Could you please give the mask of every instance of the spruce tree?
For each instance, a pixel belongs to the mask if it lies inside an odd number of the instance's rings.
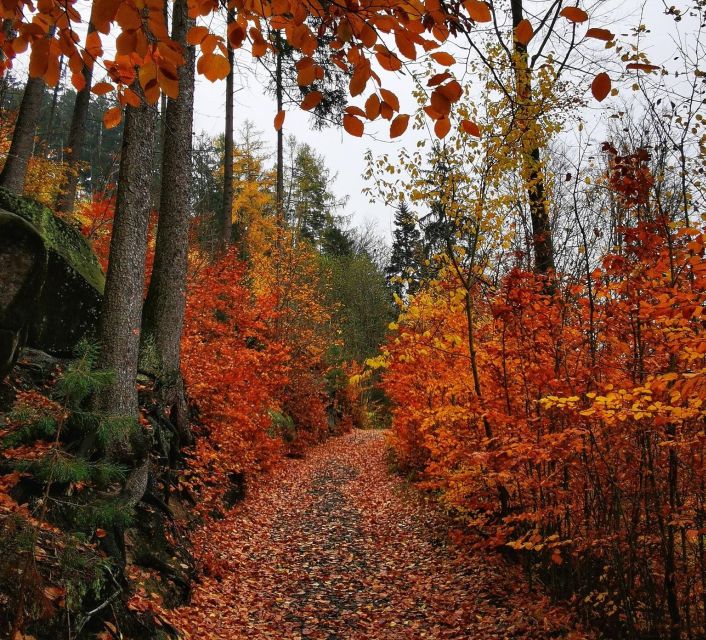
[[[422,253],[420,234],[415,217],[406,204],[402,201],[396,211],[394,218],[395,229],[393,235],[393,241],[391,257],[386,272],[387,279],[393,290],[400,297],[413,293],[418,289],[419,283],[420,260]]]

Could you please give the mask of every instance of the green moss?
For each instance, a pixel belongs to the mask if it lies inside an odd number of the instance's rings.
[[[102,295],[105,284],[105,276],[95,255],[79,231],[54,215],[50,209],[35,201],[15,194],[0,187],[0,207],[21,217],[34,225],[41,235],[48,250],[53,251],[59,255],[98,292]]]
[[[110,570],[110,561],[88,552],[84,545],[79,546],[78,537],[74,537],[78,543],[74,545],[66,545],[59,556],[59,565],[61,581],[66,589],[66,606],[69,611],[76,613],[80,612],[86,596],[90,595],[94,599],[99,599],[105,587]]]

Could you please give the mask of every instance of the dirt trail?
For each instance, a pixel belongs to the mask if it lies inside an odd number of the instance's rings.
[[[585,639],[585,634],[571,629],[571,616],[537,593],[529,593],[518,570],[496,556],[462,550],[445,539],[445,525],[431,504],[426,504],[386,469],[384,433],[355,431],[310,450],[304,460],[290,460],[251,491],[245,501],[222,520],[200,534],[211,575],[196,586],[191,606],[179,610],[180,626],[194,638],[306,640],[449,639],[558,638]]]

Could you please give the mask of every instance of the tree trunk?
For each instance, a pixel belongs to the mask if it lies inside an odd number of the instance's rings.
[[[531,72],[528,62],[527,46],[515,41],[515,53],[514,68],[516,83],[517,106],[519,125],[524,131],[522,142],[522,157],[524,176],[526,182],[531,218],[534,254],[535,271],[544,274],[554,269],[554,256],[551,229],[545,191],[544,178],[542,174],[540,149],[536,140],[536,128],[538,124],[533,113],[533,102]],[[514,28],[523,20],[523,0],[510,0]]]
[[[172,38],[181,44],[185,62],[178,68],[179,92],[177,99],[168,99],[166,111],[166,134],[164,140],[159,218],[154,266],[143,313],[144,332],[154,338],[160,378],[162,397],[172,409],[172,415],[184,444],[190,442],[187,407],[180,367],[180,347],[185,308],[189,221],[189,212],[195,60],[194,47],[186,45],[186,34],[193,22],[188,16],[187,0],[176,0],[173,8]]]
[[[85,80],[85,87],[77,93],[72,116],[67,143],[67,170],[64,182],[61,187],[57,198],[56,207],[57,212],[71,214],[74,210],[78,184],[78,167],[83,150],[90,102],[90,93],[92,82],[92,65],[84,65],[82,72]],[[88,29],[89,34],[95,30],[93,24],[89,22]]]
[[[45,140],[45,149],[50,152],[52,147],[52,143],[55,134],[54,130],[59,91],[61,84],[61,79],[63,71],[64,62],[63,53],[59,59],[59,77],[53,89],[51,104]]]
[[[276,210],[279,217],[283,216],[284,190],[284,164],[283,155],[284,133],[282,127],[277,132],[277,148],[276,171]],[[276,84],[277,113],[281,112],[283,108],[282,64],[282,56],[280,51],[281,43],[281,35],[277,31],[276,45],[277,43]]]
[[[27,82],[16,121],[10,148],[4,167],[0,176],[0,186],[19,194],[22,194],[29,160],[32,154],[35,132],[39,119],[44,90],[44,81],[40,78],[29,78]]]
[[[98,408],[110,414],[136,417],[138,408],[136,384],[138,362],[150,202],[151,172],[154,150],[156,123],[156,109],[144,103],[138,107],[127,107],[124,130],[108,270],[99,326],[99,339],[101,347],[100,368],[113,372],[113,379],[102,391],[97,401]],[[132,89],[142,95],[139,84],[135,83]]]
[[[234,89],[234,51],[227,37],[227,43],[228,61],[230,65],[230,69],[226,79],[225,131],[224,136],[224,171],[223,196],[221,214],[221,224],[219,242],[220,253],[224,253],[230,244],[232,233],[233,180],[233,141],[234,115],[233,111]],[[232,9],[228,11],[228,25],[234,20],[235,15]]]
[[[167,133],[167,96],[163,93],[160,99],[159,119],[158,148],[153,179],[152,196],[153,208],[159,210],[162,188],[162,168],[164,164],[165,140]],[[163,5],[163,16],[165,26],[169,24],[169,3],[165,1]]]

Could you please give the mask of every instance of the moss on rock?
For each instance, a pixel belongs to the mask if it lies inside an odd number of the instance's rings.
[[[96,256],[79,231],[56,216],[46,206],[0,188],[0,208],[17,216],[30,225],[41,238],[47,257],[47,268],[40,294],[17,296],[20,304],[4,315],[8,317],[0,329],[21,324],[27,336],[26,344],[56,355],[68,355],[72,353],[79,340],[94,331],[97,323],[105,281],[105,277]],[[0,273],[0,288],[6,286],[7,273]]]
[[[17,215],[29,222],[38,230],[44,241],[48,251],[54,252],[65,260],[67,264],[86,280],[99,294],[103,294],[105,283],[105,277],[97,257],[79,231],[54,214],[49,208],[34,200],[21,196],[0,187],[0,207]]]

